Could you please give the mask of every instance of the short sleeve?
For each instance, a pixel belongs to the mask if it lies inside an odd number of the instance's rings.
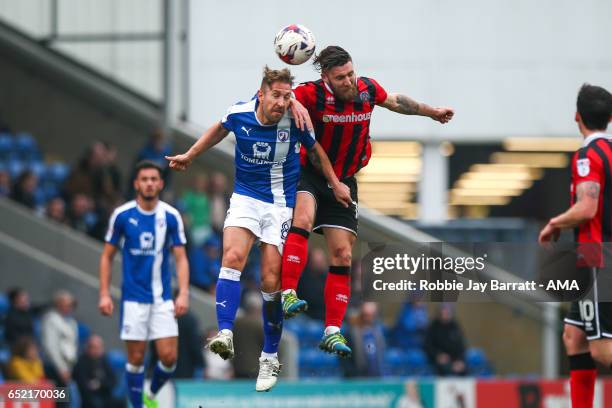
[[[314,110],[315,106],[315,88],[313,84],[309,82],[297,85],[298,86],[293,89],[293,93],[295,97],[306,109],[310,111]]]
[[[171,246],[182,246],[186,245],[186,239],[184,231],[184,227],[182,219],[179,212],[170,212],[169,215],[168,231],[171,242]]]
[[[107,232],[104,241],[117,247],[124,233],[124,218],[121,213],[117,208],[112,214],[109,223]]]
[[[375,80],[370,78],[370,80],[375,90],[375,104],[378,104],[377,105],[382,103],[387,99],[388,95],[386,90]]]
[[[307,149],[310,149],[315,145],[316,141],[314,131],[310,130],[301,131],[298,127],[297,132],[298,130],[298,139],[303,146]]]
[[[601,160],[593,148],[585,147],[578,151],[574,158],[572,166],[572,173],[576,186],[583,182],[589,181],[593,181],[602,185],[604,177]]]
[[[234,130],[233,116],[232,111],[232,107],[228,108],[227,112],[221,119],[221,125],[227,130],[231,132],[235,131]]]

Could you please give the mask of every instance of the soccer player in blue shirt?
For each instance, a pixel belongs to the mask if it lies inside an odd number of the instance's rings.
[[[99,309],[103,315],[112,316],[114,307],[110,292],[113,259],[118,249],[122,249],[123,277],[121,307],[121,339],[125,341],[127,353],[126,375],[130,402],[134,408],[140,408],[144,404],[147,408],[156,407],[155,394],[172,375],[176,366],[178,328],[176,318],[186,313],[189,303],[189,268],[184,246],[186,242],[182,220],[178,211],[158,198],[164,185],[161,168],[153,162],[145,161],[136,164],[134,186],[137,198],[117,208],[111,216],[104,249],[100,261],[100,290]],[[149,391],[143,393],[145,348],[148,340],[154,340],[159,360],[154,370]],[[179,289],[178,295],[173,303],[169,264],[170,252],[174,255]]]
[[[307,149],[310,162],[325,176],[337,200],[347,206],[352,202],[348,187],[338,180],[326,154],[317,142],[312,132],[299,130],[289,113],[292,91],[293,77],[288,69],[274,70],[265,67],[262,82],[256,98],[248,102],[233,105],[221,121],[210,127],[186,153],[170,157],[170,169],[185,170],[195,157],[218,143],[232,131],[236,136],[235,159],[236,173],[234,190],[224,226],[222,263],[216,289],[216,308],[219,331],[207,344],[211,351],[226,359],[233,357],[233,324],[240,300],[240,276],[245,266],[250,249],[257,239],[261,242],[261,254],[264,336],[264,343],[256,386],[256,391],[269,391],[276,383],[280,367],[277,352],[282,330],[282,308],[280,300],[280,279],[282,244],[290,227],[300,170],[300,143]]]

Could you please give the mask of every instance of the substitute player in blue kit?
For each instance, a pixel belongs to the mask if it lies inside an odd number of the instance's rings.
[[[310,162],[324,174],[337,200],[347,206],[351,203],[349,188],[339,181],[326,155],[311,132],[299,130],[288,111],[291,99],[293,79],[288,69],[274,70],[265,67],[262,82],[256,98],[248,102],[233,105],[221,121],[210,127],[186,153],[167,158],[172,169],[185,170],[195,157],[218,143],[232,131],[236,136],[235,159],[236,173],[234,190],[224,226],[222,264],[216,289],[216,308],[219,331],[206,345],[215,353],[226,359],[234,356],[232,328],[240,300],[240,276],[245,266],[250,249],[258,238],[261,243],[261,285],[263,300],[264,343],[256,386],[256,391],[268,391],[275,385],[280,368],[277,352],[282,332],[282,306],[280,300],[280,279],[282,244],[290,227],[300,171],[300,144],[307,149]]]
[[[121,309],[121,339],[125,341],[127,353],[126,373],[129,399],[134,408],[140,408],[144,405],[148,408],[156,407],[155,394],[172,375],[176,367],[178,326],[175,318],[187,312],[189,299],[189,268],[184,246],[186,242],[182,220],[178,211],[158,198],[163,186],[162,171],[158,164],[144,161],[136,164],[134,186],[137,198],[115,209],[110,219],[103,252],[100,261],[100,290],[99,309],[103,315],[111,316],[114,308],[110,292],[113,259],[118,249],[122,248],[123,275]],[[145,348],[148,340],[154,340],[159,360],[154,370],[150,389],[143,393]],[[179,291],[176,301],[172,300],[171,275],[169,260],[171,251],[175,258]]]

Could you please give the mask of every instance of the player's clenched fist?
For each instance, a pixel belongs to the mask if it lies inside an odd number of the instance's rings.
[[[105,295],[107,296],[101,296],[100,298],[99,305],[98,307],[101,313],[106,316],[110,316],[112,315],[114,306],[113,303],[111,296]]]
[[[434,112],[431,117],[433,119],[443,124],[448,122],[452,119],[454,115],[454,111],[452,108],[444,107],[437,107],[439,108],[434,108]]]
[[[191,163],[193,159],[186,154],[181,154],[173,156],[164,156],[170,162],[169,165],[170,168],[180,171],[186,170]]]

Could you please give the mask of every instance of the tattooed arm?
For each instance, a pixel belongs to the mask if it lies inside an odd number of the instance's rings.
[[[594,181],[586,181],[577,185],[576,190],[577,199],[573,206],[563,213],[551,219],[541,232],[539,239],[540,243],[547,242],[554,238],[557,238],[561,229],[574,228],[595,217],[599,204],[600,184]]]
[[[333,191],[336,200],[346,207],[352,206],[352,199],[350,195],[350,189],[343,183],[339,181],[336,175],[327,155],[324,150],[317,141],[308,152],[308,158],[312,165],[325,177]]]
[[[393,93],[392,94],[388,94],[387,99],[382,103],[380,105],[390,110],[401,114],[410,115],[417,115],[429,117],[441,123],[446,123],[452,119],[454,112],[452,108],[442,107],[432,107],[424,103],[417,102],[409,97],[401,94]]]

